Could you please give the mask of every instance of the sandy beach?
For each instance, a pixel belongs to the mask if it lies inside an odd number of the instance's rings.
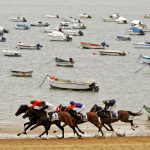
[[[81,126],[81,130],[82,128],[85,132],[85,133],[81,139],[74,137],[72,131],[67,126],[65,129],[65,138],[63,139],[56,138],[61,136],[60,130],[56,136],[53,132],[56,128],[54,125],[49,132],[49,137],[46,141],[45,136],[42,138],[38,138],[38,135],[43,131],[43,127],[39,127],[32,131],[31,131],[26,135],[22,135],[18,137],[17,135],[23,128],[22,126],[13,124],[14,125],[8,124],[1,124],[0,127],[0,150],[36,150],[34,149],[41,150],[51,150],[49,149],[56,150],[60,149],[63,150],[71,150],[69,149],[75,150],[79,149],[86,150],[121,150],[149,150],[150,144],[150,137],[148,134],[147,136],[143,135],[139,135],[135,136],[133,133],[135,132],[131,132],[132,135],[128,136],[129,135],[123,135],[118,136],[115,134],[108,134],[108,132],[104,131],[106,136],[105,138],[101,138],[96,136],[97,134],[97,129],[93,127],[87,123],[88,124],[82,125]]]

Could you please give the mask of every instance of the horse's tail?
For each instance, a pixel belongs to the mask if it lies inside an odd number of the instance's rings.
[[[141,112],[133,113],[135,112],[128,111],[129,115],[134,116],[141,116],[143,114]]]

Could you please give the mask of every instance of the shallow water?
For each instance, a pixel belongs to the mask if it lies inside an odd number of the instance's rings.
[[[150,71],[149,67],[145,67],[141,72],[137,73],[134,72],[143,66],[137,61],[139,54],[150,55],[150,51],[142,49],[135,49],[132,44],[136,42],[147,41],[150,37],[150,33],[148,33],[144,36],[131,36],[132,40],[130,41],[116,41],[115,39],[117,35],[122,35],[126,34],[126,30],[130,28],[129,24],[122,25],[122,24],[103,22],[103,17],[107,17],[115,12],[119,12],[120,15],[126,18],[130,21],[134,19],[139,19],[150,28],[150,19],[143,19],[144,14],[149,12],[148,0],[143,1],[137,0],[127,1],[121,0],[92,0],[94,1],[86,0],[78,1],[66,0],[35,0],[29,1],[11,0],[11,2],[7,0],[0,0],[1,9],[0,24],[1,25],[9,29],[10,33],[5,34],[7,41],[3,43],[0,43],[1,50],[6,48],[14,50],[18,40],[27,43],[39,43],[43,45],[42,50],[36,51],[26,50],[22,50],[22,57],[18,58],[13,58],[5,57],[1,52],[0,59],[0,84],[0,101],[1,105],[0,116],[0,122],[10,122],[8,123],[24,122],[23,118],[14,116],[16,111],[21,104],[28,104],[31,99],[43,99],[56,105],[62,104],[64,105],[68,105],[69,101],[72,100],[84,103],[87,108],[87,112],[95,103],[102,105],[102,100],[108,98],[113,98],[117,100],[117,109],[130,110],[136,112],[140,110],[144,104],[150,106],[149,94],[150,86]],[[48,35],[43,32],[44,28],[36,28],[32,27],[29,31],[19,31],[14,29],[15,23],[10,21],[10,18],[19,16],[24,17],[28,20],[29,23],[40,20],[49,22],[51,27],[56,27],[60,21],[59,19],[50,19],[46,18],[46,14],[58,14],[63,18],[73,17],[78,18],[79,14],[84,12],[88,13],[92,15],[92,19],[82,20],[87,27],[83,37],[73,37],[73,42],[53,42],[49,41]],[[98,84],[100,89],[98,93],[78,91],[74,91],[50,89],[48,81],[47,79],[41,87],[39,87],[46,75],[53,75],[61,78],[77,80],[87,80],[94,79]],[[81,41],[97,43],[104,41],[110,45],[109,49],[122,50],[126,50],[130,54],[124,57],[100,56],[96,50],[87,50],[81,49],[79,45]],[[56,57],[67,58],[73,57],[76,62],[74,68],[70,68],[56,67],[54,62],[48,63]],[[10,69],[17,69],[17,68],[33,70],[33,78],[19,78],[11,76]],[[144,121],[148,119],[145,110],[143,115],[137,119],[139,124],[150,124]],[[92,54],[96,52],[96,56]]]

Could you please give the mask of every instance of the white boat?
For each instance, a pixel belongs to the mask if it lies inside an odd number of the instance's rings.
[[[79,15],[80,18],[85,19],[91,19],[93,17],[91,15],[86,13],[83,13]]]
[[[125,51],[111,50],[99,50],[100,55],[104,55],[117,56],[126,56],[128,53]]]
[[[58,15],[50,14],[45,16],[48,18],[59,18],[61,17],[57,14]]]
[[[116,22],[119,24],[127,24],[128,22],[128,20],[127,19],[123,17],[120,17],[116,19]]]
[[[96,44],[84,42],[80,42],[81,47],[85,49],[105,49],[105,46],[108,47],[110,46],[104,42],[103,42],[100,44]]]
[[[0,26],[0,35],[2,35],[4,33],[8,33],[10,31],[2,26]]]
[[[30,29],[30,25],[29,24],[21,23],[17,23],[15,27],[17,30],[29,30]]]
[[[140,53],[139,59],[142,63],[150,65],[150,56],[142,55]]]
[[[48,36],[49,36],[51,41],[72,41],[72,37],[63,33],[59,31],[54,31],[56,30],[52,31],[52,33],[49,33]]]
[[[40,50],[43,46],[38,43],[39,44],[34,45],[30,45],[20,42],[18,42],[17,46],[15,47],[19,49],[23,49],[36,50]]]
[[[33,71],[27,70],[22,70],[24,71],[20,70],[10,70],[12,76],[23,77],[32,77],[32,75]]]
[[[17,51],[6,49],[4,50],[2,50],[2,51],[4,55],[4,56],[15,57],[19,57],[23,54],[19,51]]]
[[[14,17],[10,19],[12,22],[27,22],[27,20],[23,17]]]
[[[68,29],[62,29],[62,32],[66,34],[66,35],[77,36],[83,36],[83,31],[79,30],[74,30],[70,28]]]
[[[86,29],[86,26],[82,23],[71,23],[69,26],[73,29]]]
[[[58,78],[53,76],[49,76],[48,78],[49,82],[51,88],[68,89],[73,90],[86,90],[91,91],[98,92],[99,88],[98,85],[97,87],[95,81],[79,81],[67,80]]]
[[[116,21],[119,17],[119,13],[113,13],[113,14],[106,18],[103,18],[103,21],[106,22],[116,22]]]
[[[135,43],[133,44],[135,48],[139,48],[150,49],[150,42],[137,42],[139,43]]]
[[[31,26],[38,27],[46,27],[50,25],[48,22],[43,23],[42,21],[38,21],[37,23],[31,23]]]
[[[55,59],[56,66],[69,67],[73,67],[75,62],[74,62],[72,58],[68,59],[70,60],[65,60],[57,57]]]

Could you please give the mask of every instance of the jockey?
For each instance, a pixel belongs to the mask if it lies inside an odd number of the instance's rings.
[[[44,101],[43,100],[41,104],[42,106],[41,110],[45,110],[46,112],[47,118],[48,118],[52,117],[52,113],[55,112],[56,112],[56,107],[52,104],[48,103]]]
[[[31,100],[30,103],[32,105],[29,105],[29,108],[33,108],[34,109],[36,107],[38,107],[39,110],[42,106],[42,102],[44,101],[40,100]]]
[[[75,108],[78,108],[76,110],[77,114],[81,115],[82,119],[84,117],[82,113],[86,108],[85,105],[81,104],[82,103],[77,103],[73,101],[70,101],[70,105],[67,107],[66,108],[67,110],[71,110]]]
[[[103,102],[105,105],[104,109],[105,111],[110,110],[108,111],[112,112],[112,115],[115,119],[116,115],[116,111],[115,113],[114,109],[116,106],[116,100],[115,99],[112,99],[108,100],[103,100]]]

